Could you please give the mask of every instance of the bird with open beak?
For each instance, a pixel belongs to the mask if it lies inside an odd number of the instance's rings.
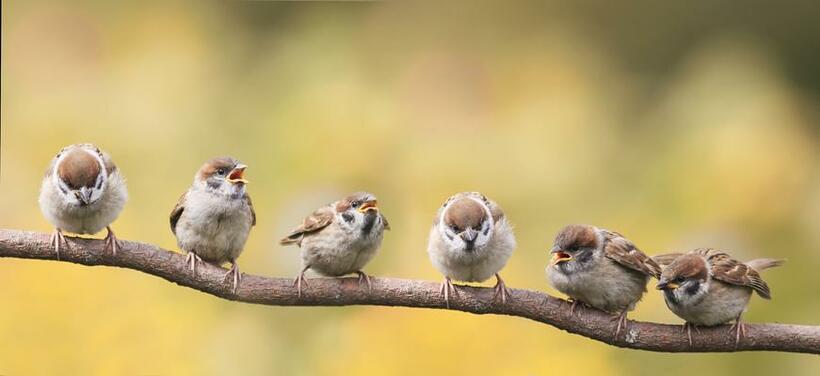
[[[364,282],[371,288],[370,277],[361,270],[375,255],[381,246],[384,230],[390,229],[387,219],[381,212],[377,199],[372,193],[358,192],[320,208],[304,219],[302,223],[280,241],[281,246],[294,244],[300,247],[303,267],[294,283],[297,289],[297,295],[301,297],[303,285],[307,286],[304,274],[309,268],[321,275],[336,277],[354,273],[358,274],[360,284]]]
[[[627,323],[627,313],[633,309],[646,291],[646,287],[649,277],[658,278],[661,270],[659,265],[636,247],[632,242],[615,232],[588,225],[569,225],[562,229],[557,236],[551,251],[552,259],[546,270],[549,281],[553,287],[570,297],[573,301],[570,311],[571,316],[577,303],[582,303],[603,311],[616,314],[617,325],[615,331],[615,338]]]
[[[106,249],[110,249],[113,255],[117,253],[118,243],[110,225],[118,216],[127,201],[127,191],[124,179],[108,154],[91,144],[76,144],[65,147],[53,158],[42,182],[39,200],[41,211],[49,222],[56,227],[52,240],[57,258],[60,259],[60,246],[65,242],[64,231],[81,234],[95,234],[104,228],[108,230],[106,238]]]
[[[448,309],[450,305],[450,292],[457,293],[456,287],[451,280],[470,282],[482,282],[495,275],[496,281],[494,299],[500,298],[502,304],[507,302],[507,290],[505,284],[499,273],[507,262],[516,246],[515,238],[511,226],[499,205],[478,192],[462,192],[449,197],[439,209],[435,217],[429,234],[428,254],[434,267],[446,277],[441,286],[441,293]]]
[[[724,252],[712,249],[702,248],[683,254],[668,254],[654,257],[663,265],[670,261],[661,274],[657,288],[662,291],[667,306],[671,311],[684,320],[690,347],[692,343],[691,327],[721,325],[734,320],[731,330],[735,330],[735,340],[736,346],[745,332],[741,317],[747,306],[753,291],[766,300],[772,298],[769,288],[758,272],[765,269],[782,265],[785,260],[773,259],[757,259],[742,263]]]
[[[256,216],[250,197],[246,191],[247,180],[243,177],[247,166],[230,157],[218,157],[208,161],[197,171],[192,185],[187,192],[182,195],[170,215],[171,229],[177,239],[178,246],[187,253],[187,261],[191,270],[195,276],[197,263],[204,261],[218,266],[227,262],[231,262],[231,268],[225,275],[225,281],[231,281],[232,289],[235,293],[242,279],[237,260],[243,249],[251,228],[256,224]]]

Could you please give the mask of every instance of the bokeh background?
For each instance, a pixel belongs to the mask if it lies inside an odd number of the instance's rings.
[[[128,180],[131,200],[114,226],[120,237],[177,249],[166,217],[204,159],[229,154],[249,164],[248,178],[259,219],[240,262],[245,273],[293,277],[299,269],[298,249],[279,247],[277,240],[314,208],[361,188],[377,194],[392,225],[380,255],[365,270],[374,275],[440,280],[425,254],[427,232],[435,209],[453,192],[477,189],[500,202],[515,225],[520,246],[502,273],[510,286],[551,292],[542,273],[554,233],[566,223],[591,223],[623,232],[649,253],[703,246],[720,247],[743,259],[768,256],[789,258],[788,266],[765,273],[775,300],[752,299],[747,321],[820,324],[820,154],[820,38],[819,7],[811,2],[780,3],[711,1],[700,6],[661,2],[429,3],[115,2],[53,2],[9,0],[2,2],[2,170],[0,174],[0,227],[51,232],[36,203],[44,167],[63,145],[92,141],[111,153]],[[431,310],[369,307],[325,308],[277,308],[227,302],[135,271],[3,258],[0,271],[0,374],[419,374],[542,374],[559,371],[574,374],[817,374],[818,357],[771,353],[670,355],[618,349],[522,319]],[[653,290],[631,318],[678,323]]]

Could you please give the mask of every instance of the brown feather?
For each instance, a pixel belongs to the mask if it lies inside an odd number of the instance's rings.
[[[302,224],[289,233],[286,237],[280,240],[280,245],[300,244],[302,237],[307,234],[319,231],[332,223],[335,214],[333,208],[330,206],[325,206],[315,211],[303,220]]]
[[[486,210],[477,202],[469,198],[460,198],[452,203],[448,208],[444,214],[444,220],[445,224],[463,231],[468,228],[479,229],[486,216]]]
[[[658,264],[635,246],[632,242],[615,232],[606,230],[602,230],[605,239],[604,254],[610,259],[625,267],[657,279],[660,278],[661,268]]]
[[[187,191],[180,196],[177,203],[170,213],[170,223],[171,229],[173,234],[176,235],[176,226],[184,210],[185,201],[188,193]]]
[[[97,178],[101,171],[101,167],[99,161],[86,151],[80,148],[73,148],[61,161],[57,170],[59,177],[72,189],[79,189],[82,187],[90,188],[94,186]]]

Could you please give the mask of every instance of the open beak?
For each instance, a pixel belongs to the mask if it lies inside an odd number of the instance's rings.
[[[572,256],[569,254],[559,249],[555,248],[551,251],[551,252],[553,256],[552,257],[551,264],[554,265],[572,260]]]
[[[241,183],[246,185],[248,182],[244,177],[244,172],[247,166],[243,165],[237,165],[230,173],[226,179],[229,182],[233,184]]]
[[[675,283],[666,281],[660,281],[655,287],[659,290],[672,290],[676,289],[680,286],[679,285]]]
[[[373,211],[378,212],[377,200],[371,200],[363,203],[358,209],[359,212],[364,213],[369,211]]]

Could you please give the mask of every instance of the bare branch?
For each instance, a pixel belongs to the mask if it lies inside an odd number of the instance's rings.
[[[195,279],[190,273],[182,255],[145,243],[121,241],[121,247],[116,258],[104,251],[104,240],[67,237],[70,246],[61,249],[61,261],[91,266],[112,266],[137,270],[228,300],[277,306],[336,306],[359,305],[398,306],[420,308],[447,309],[439,293],[439,284],[434,282],[386,278],[372,278],[372,292],[365,287],[360,287],[356,278],[335,279],[331,278],[310,279],[300,300],[290,278],[269,278],[245,274],[236,294],[232,293],[230,284],[222,282],[226,269],[208,265],[198,267]],[[563,330],[619,347],[662,352],[697,352],[776,351],[820,354],[820,326],[773,324],[746,324],[746,335],[735,349],[734,336],[728,333],[728,326],[701,329],[694,337],[694,345],[690,347],[682,326],[630,321],[628,331],[613,339],[616,323],[610,315],[593,309],[582,309],[569,318],[567,302],[540,292],[510,288],[509,300],[504,305],[492,302],[493,290],[489,288],[459,287],[458,294],[451,302],[451,309],[476,314],[495,314],[521,317],[548,324]],[[0,230],[0,257],[56,260],[49,234],[12,230]]]

